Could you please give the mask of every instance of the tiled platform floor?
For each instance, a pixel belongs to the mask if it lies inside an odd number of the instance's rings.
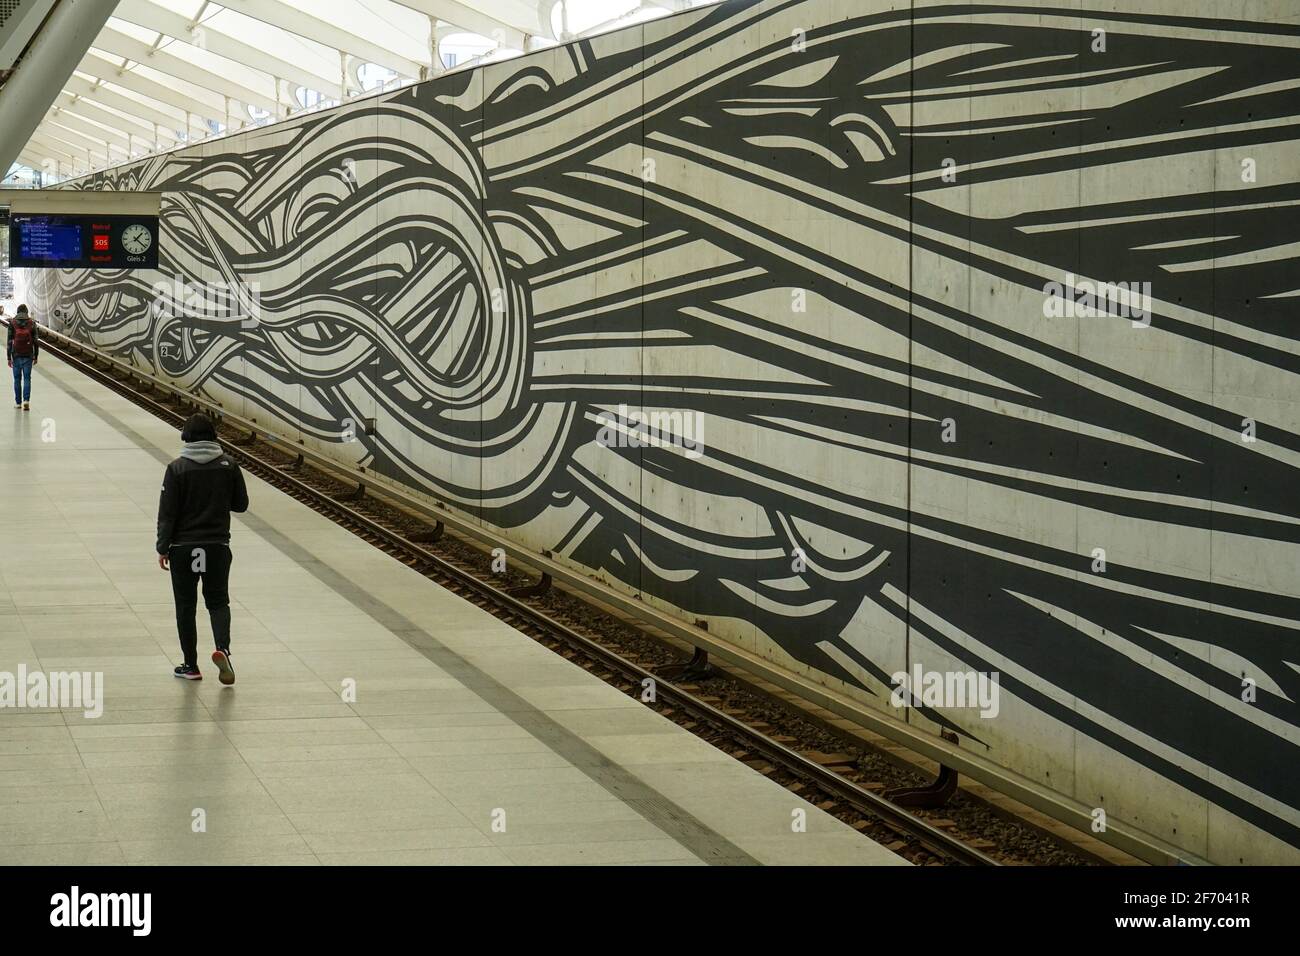
[[[168,579],[154,563],[153,528],[162,468],[179,450],[178,432],[49,356],[37,367],[33,408],[28,414],[0,406],[0,486],[5,487],[0,565],[0,669],[103,671],[105,712],[96,720],[76,711],[0,708],[0,863],[525,864],[901,864],[901,859],[483,612],[433,584],[250,475],[251,510],[232,531],[235,687],[222,688],[208,659],[210,632],[200,607],[201,684],[178,681],[169,672],[178,659]],[[807,832],[791,832],[796,809],[807,814]],[[356,681],[356,703],[343,701],[343,680]],[[205,816],[206,832],[193,832],[196,810]]]

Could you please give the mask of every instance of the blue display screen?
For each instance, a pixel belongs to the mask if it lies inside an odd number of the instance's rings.
[[[158,268],[159,230],[158,217],[141,215],[10,213],[8,234],[9,264],[12,268],[48,269],[154,269]],[[129,247],[124,239],[129,234]]]
[[[77,261],[83,258],[82,229],[80,224],[39,217],[25,219],[15,219],[11,227],[19,230],[19,249],[22,258],[52,261]]]

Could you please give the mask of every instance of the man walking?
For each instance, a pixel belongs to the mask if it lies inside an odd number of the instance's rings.
[[[230,548],[230,512],[245,513],[249,503],[243,475],[237,464],[222,452],[212,420],[201,413],[188,418],[182,430],[182,454],[168,465],[163,481],[158,517],[156,549],[160,568],[170,571],[183,663],[173,670],[176,677],[189,680],[202,680],[197,664],[197,588],[202,580],[204,602],[209,614],[216,648],[212,655],[222,684],[234,684],[235,677],[230,658],[230,612],[228,586],[232,556]]]
[[[27,306],[23,304],[17,307],[15,318],[8,324],[7,353],[8,364],[13,372],[15,407],[29,411],[32,370],[38,359],[39,343],[36,325],[29,315]]]

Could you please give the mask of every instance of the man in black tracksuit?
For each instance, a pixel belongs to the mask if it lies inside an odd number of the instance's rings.
[[[197,646],[196,610],[198,582],[202,580],[204,601],[210,616],[216,650],[211,654],[223,684],[234,683],[234,672],[230,660],[230,614],[228,584],[232,556],[229,546],[231,512],[245,513],[249,505],[244,479],[238,465],[222,452],[212,421],[200,413],[189,418],[183,427],[181,456],[169,464],[164,476],[158,516],[156,549],[160,568],[170,571],[175,603],[177,624],[184,662],[173,670],[176,677],[191,680],[202,680],[196,662]]]

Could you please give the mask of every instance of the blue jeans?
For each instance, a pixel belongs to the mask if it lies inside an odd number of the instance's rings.
[[[33,357],[29,356],[24,357],[13,356],[13,373],[15,404],[26,402],[30,400],[32,370],[33,366]]]

